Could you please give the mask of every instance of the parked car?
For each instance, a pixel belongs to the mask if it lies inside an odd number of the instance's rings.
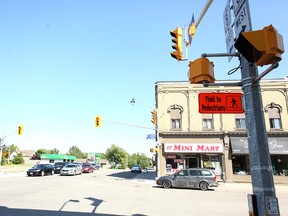
[[[131,168],[131,172],[137,172],[141,173],[142,171],[141,167],[139,166],[141,165],[133,165]]]
[[[82,173],[82,167],[81,165],[77,163],[78,164],[74,163],[76,164],[72,163],[69,163],[71,164],[68,164],[64,167],[61,169],[60,174],[61,175],[77,175],[77,174],[81,175]]]
[[[182,188],[200,188],[200,189],[205,191],[206,190],[210,187],[217,187],[218,185],[214,171],[210,169],[200,168],[193,168],[189,169],[184,169],[177,172],[173,174],[165,176],[163,176],[156,180],[156,184],[161,186],[165,188],[177,187]]]
[[[54,172],[59,174],[62,168],[71,162],[56,162],[53,166],[55,170],[56,171]]]
[[[27,170],[27,176],[42,176],[50,174],[50,175],[54,175],[54,167],[50,164],[38,164],[36,165],[35,165],[31,168]]]
[[[95,170],[99,170],[100,166],[100,164],[96,163],[92,163],[93,166]]]
[[[89,163],[83,163],[82,168],[82,173],[93,173],[95,169],[93,165]]]

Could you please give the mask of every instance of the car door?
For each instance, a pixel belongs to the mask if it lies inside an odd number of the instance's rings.
[[[193,188],[198,187],[200,179],[201,179],[201,175],[199,171],[200,170],[189,170],[189,176],[187,178],[188,183],[189,187]]]
[[[188,187],[188,183],[187,179],[188,175],[188,171],[186,170],[183,170],[179,171],[179,172],[175,174],[174,179],[174,185],[172,186],[177,187],[181,187],[183,188]]]

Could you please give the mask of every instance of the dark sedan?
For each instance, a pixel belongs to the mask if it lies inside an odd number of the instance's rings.
[[[27,176],[39,176],[50,175],[54,175],[54,167],[50,164],[38,164],[36,165],[31,168],[27,170]]]
[[[56,162],[53,166],[55,170],[55,173],[60,173],[61,169],[69,163],[71,162]]]

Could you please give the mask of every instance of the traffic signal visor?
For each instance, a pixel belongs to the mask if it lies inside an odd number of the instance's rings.
[[[182,29],[177,27],[175,30],[170,31],[170,35],[173,37],[172,40],[173,43],[172,48],[176,50],[176,51],[170,53],[172,57],[178,60],[179,61],[181,60],[183,56],[182,47]]]
[[[207,58],[203,57],[199,58],[194,61],[189,63],[189,69],[188,74],[189,80],[191,84],[207,82],[208,83],[213,83],[215,82],[214,73],[214,66],[213,62],[210,62]]]
[[[239,36],[234,45],[237,50],[250,62],[254,63],[258,66],[262,66],[271,64],[275,62],[278,62],[282,60],[282,55],[281,55],[284,51],[284,47],[283,38],[281,34],[279,34],[277,30],[271,25],[270,25],[263,28],[262,30],[245,32],[240,33]]]

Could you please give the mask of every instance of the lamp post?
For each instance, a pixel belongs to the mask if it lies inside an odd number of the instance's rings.
[[[137,98],[137,102],[139,102],[143,104],[147,107],[150,109],[148,110],[152,110],[151,114],[154,111],[156,111],[156,122],[153,124],[155,124],[156,140],[156,145],[158,149],[160,149],[159,141],[159,137],[158,122],[158,111],[157,109],[150,106],[146,103],[142,102],[144,101],[139,101]],[[160,157],[159,150],[156,153],[156,178],[159,178],[160,176]],[[134,105],[136,103],[136,99],[132,97],[131,102],[130,100],[131,105]]]

